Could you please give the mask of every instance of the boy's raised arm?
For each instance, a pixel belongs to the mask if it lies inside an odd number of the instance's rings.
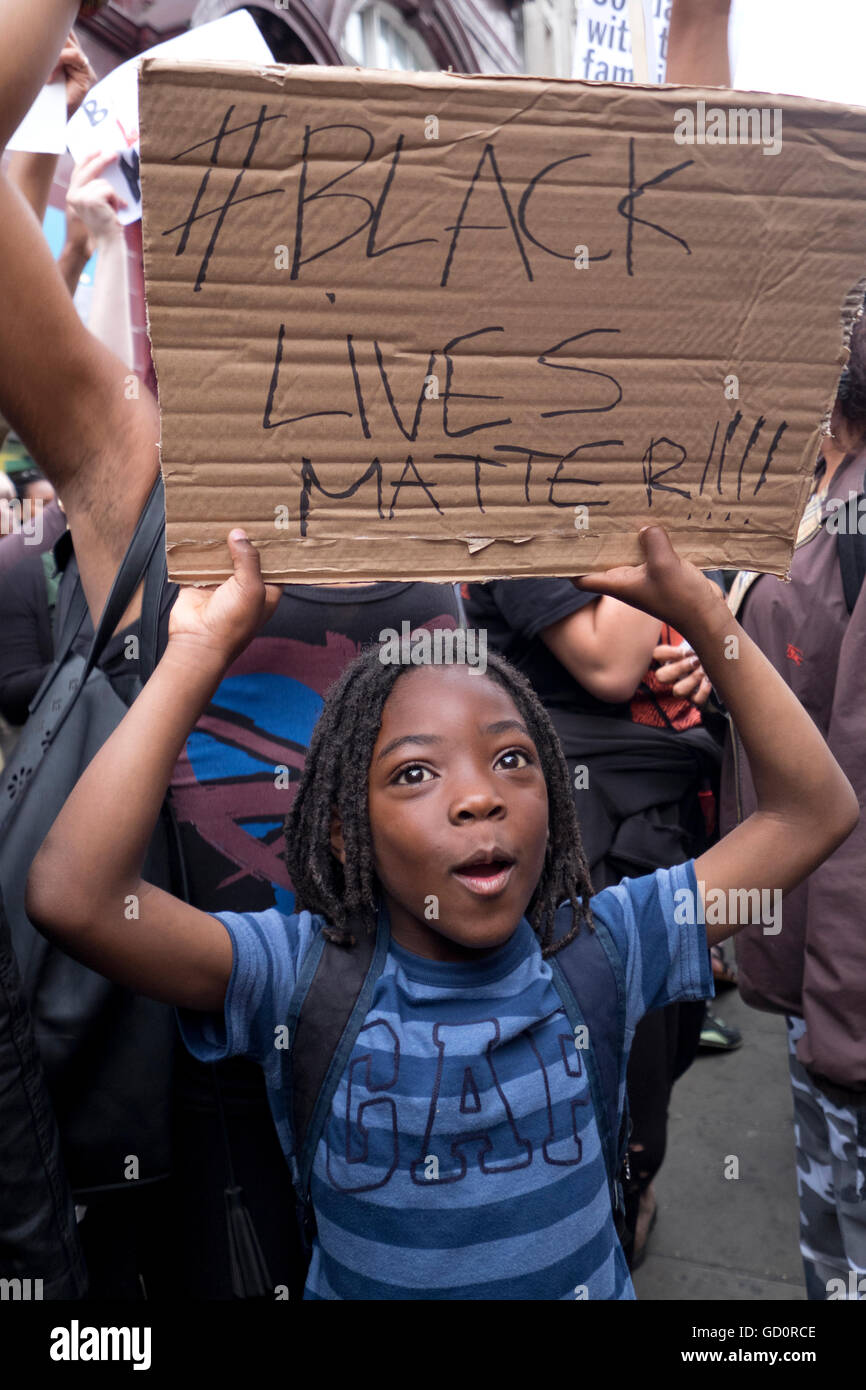
[[[82,581],[92,613],[98,616],[158,468],[159,417],[156,403],[147,389],[140,389],[136,400],[127,388],[129,368],[102,345],[81,323],[34,215],[19,191],[0,173],[0,410],[21,436],[27,448],[61,495],[74,539]],[[4,147],[54,68],[79,6],[69,0],[5,0],[0,7],[0,144]]]
[[[707,896],[713,890],[790,890],[803,880],[847,838],[860,818],[856,795],[820,733],[800,702],[730,613],[720,590],[691,565],[679,560],[662,528],[650,526],[640,533],[647,563],[583,577],[575,582],[579,588],[608,593],[669,622],[687,638],[731,714],[748,757],[757,795],[757,810],[696,861],[696,874]],[[710,945],[746,925],[748,919],[715,927],[708,923],[707,936]]]
[[[214,591],[184,588],[172,611],[168,644],[153,676],[77,783],[32,864],[28,880],[27,911],[36,926],[84,964],[137,991],[180,1006],[205,1010],[221,1010],[232,964],[231,940],[216,919],[142,880],[142,865],[175,763],[186,738],[232,661],[273,609],[281,590],[262,584],[257,553],[248,540],[229,537],[235,575]]]

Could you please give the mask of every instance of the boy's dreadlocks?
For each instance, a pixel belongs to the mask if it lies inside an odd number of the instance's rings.
[[[297,795],[285,826],[285,858],[295,890],[297,910],[305,909],[323,916],[331,926],[324,933],[339,944],[353,945],[352,925],[375,928],[378,891],[368,810],[368,772],[386,701],[398,678],[413,667],[382,663],[378,646],[369,646],[344,671],[329,692],[312,737]],[[537,748],[548,789],[549,835],[541,877],[526,914],[540,939],[543,955],[552,955],[577,935],[582,919],[593,929],[589,905],[592,890],[572,797],[567,765],[549,717],[526,679],[504,657],[487,653],[487,675],[508,691]],[[573,923],[568,933],[553,941],[556,907],[567,898],[573,906]],[[345,868],[331,851],[330,834],[334,810],[341,819],[345,851]]]

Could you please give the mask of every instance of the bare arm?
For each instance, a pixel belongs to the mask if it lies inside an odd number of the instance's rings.
[[[11,182],[19,189],[41,225],[44,219],[48,205],[51,188],[57,166],[58,156],[51,154],[23,151],[13,151],[9,156],[8,175]]]
[[[731,0],[674,0],[669,32],[666,82],[706,86],[712,85],[729,87],[731,82],[728,43],[728,28]]]
[[[243,648],[277,603],[280,589],[262,584],[257,553],[250,542],[229,539],[235,574],[215,591],[184,588],[172,611],[167,648],[154,673],[117,728],[77,782],[33,862],[28,879],[27,913],[43,932],[90,967],[135,990],[179,1006],[207,1010],[221,1009],[233,961],[229,937],[217,920],[141,879],[143,861],[175,763],[185,740],[237,652]]]
[[[74,220],[79,220],[90,234],[97,261],[89,319],[89,330],[123,362],[131,369],[134,359],[127,246],[124,229],[119,220],[118,211],[127,205],[101,175],[114,160],[114,155],[96,154],[84,160],[74,170],[67,196],[67,213]]]
[[[115,573],[157,471],[159,426],[157,405],[147,390],[131,401],[124,389],[129,367],[101,345],[82,325],[32,212],[18,190],[0,174],[0,374],[0,408],[63,499],[75,543],[82,580],[92,614],[100,613]],[[77,7],[65,0],[7,0],[0,8],[0,135],[5,143],[51,72]],[[129,621],[139,609],[133,604],[123,621]]]
[[[86,228],[80,220],[70,213],[67,207],[66,232],[66,239],[57,262],[59,272],[70,296],[74,296],[84,269],[93,252],[90,238]]]
[[[647,563],[577,579],[577,587],[613,594],[671,624],[688,639],[731,714],[748,757],[757,796],[757,810],[696,861],[696,874],[707,892],[717,889],[778,889],[784,894],[803,880],[845,840],[859,820],[858,800],[821,734],[791,690],[732,616],[719,589],[692,566],[678,559],[661,527],[648,527],[640,535]],[[710,945],[748,924],[744,921],[716,927],[707,924]]]
[[[620,704],[630,699],[650,665],[653,650],[659,639],[659,623],[650,616],[609,597],[603,597],[541,631],[540,637],[577,682],[598,699]]]
[[[18,127],[42,88],[52,74],[78,11],[78,0],[4,0],[0,17],[0,147],[5,148],[10,137]]]

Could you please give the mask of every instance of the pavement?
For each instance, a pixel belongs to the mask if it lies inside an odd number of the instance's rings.
[[[784,1017],[760,1012],[745,1006],[736,990],[725,990],[713,1001],[713,1011],[743,1033],[743,1045],[733,1053],[699,1053],[690,1070],[675,1084],[671,1102],[666,1159],[655,1181],[659,1215],[649,1242],[646,1261],[633,1278],[638,1300],[796,1301],[806,1299],[798,1243],[798,1220],[791,1094],[788,1076],[786,1030]],[[736,1169],[739,1177],[725,1177]]]

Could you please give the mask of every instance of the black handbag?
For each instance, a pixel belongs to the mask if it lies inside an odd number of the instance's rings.
[[[24,908],[27,875],[32,861],[76,781],[128,709],[97,663],[141,580],[145,582],[142,619],[138,627],[139,663],[129,691],[136,693],[156,665],[160,598],[165,580],[163,487],[158,477],[121,564],[87,653],[76,650],[76,638],[86,624],[87,606],[75,565],[65,574],[57,616],[55,662],[31,704],[29,718],[0,784],[0,882],[24,996],[32,1015],[34,1030],[59,1128],[65,1165],[76,1196],[97,1190],[130,1187],[165,1176],[170,1168],[170,1103],[172,1062],[176,1033],[173,1009],[120,987],[72,959],[35,930]],[[170,890],[176,875],[176,831],[165,806],[149,849],[143,877]]]

